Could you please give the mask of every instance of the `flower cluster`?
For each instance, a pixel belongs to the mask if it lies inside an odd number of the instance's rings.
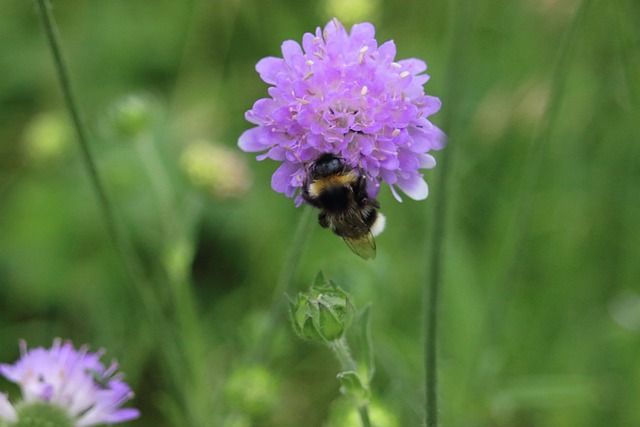
[[[395,186],[415,200],[427,198],[428,188],[419,169],[435,167],[435,159],[427,152],[443,148],[445,141],[444,133],[426,118],[440,110],[440,99],[425,94],[423,86],[429,77],[424,73],[427,64],[417,59],[395,60],[396,48],[392,40],[377,46],[374,25],[367,23],[355,24],[349,34],[338,20],[332,19],[322,31],[319,27],[314,34],[308,33],[303,36],[302,46],[290,39],[282,44],[283,58],[267,57],[257,62],[256,69],[264,81],[272,86],[267,89],[270,97],[258,100],[244,117],[258,126],[245,131],[239,138],[238,147],[249,152],[263,152],[257,160],[269,158],[282,163],[272,177],[272,189],[293,198],[303,183],[308,165],[325,152],[341,156],[354,168],[358,167],[366,173],[370,197],[378,195],[381,180],[388,183],[395,197],[401,201]],[[303,202],[298,192],[297,205]]]
[[[75,427],[80,427],[125,422],[139,417],[139,411],[131,408],[120,408],[120,406],[133,397],[133,393],[128,385],[122,381],[122,374],[117,373],[118,364],[112,363],[107,369],[100,361],[103,352],[91,353],[85,345],[77,350],[69,343],[56,339],[50,349],[38,348],[27,350],[26,343],[21,343],[21,357],[14,365],[0,364],[0,374],[20,386],[25,404],[44,402],[62,408],[74,422]],[[6,395],[0,393],[0,417],[13,422],[19,419],[19,414],[8,401]]]

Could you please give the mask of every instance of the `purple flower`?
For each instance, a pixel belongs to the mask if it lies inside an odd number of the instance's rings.
[[[75,422],[75,426],[80,427],[125,422],[139,417],[139,410],[130,408],[119,407],[134,396],[128,385],[122,381],[122,374],[117,372],[118,364],[112,363],[107,369],[100,361],[103,351],[91,353],[85,345],[76,350],[70,342],[63,343],[57,338],[50,349],[38,348],[28,350],[25,341],[21,342],[21,357],[14,365],[0,364],[0,374],[20,386],[25,403],[40,401],[56,405],[64,409]],[[0,416],[10,420],[18,417],[4,395],[0,395]]]
[[[245,115],[248,121],[259,126],[246,131],[240,136],[238,144],[243,151],[263,153],[257,159],[269,158],[283,163],[272,176],[272,189],[292,198],[303,184],[307,166],[325,152],[342,156],[353,168],[360,167],[367,175],[369,196],[374,197],[378,194],[381,180],[389,184],[395,197],[400,201],[396,186],[414,200],[427,198],[428,188],[419,169],[435,167],[435,159],[427,152],[443,148],[445,141],[444,133],[426,118],[440,110],[440,99],[425,94],[423,87],[429,77],[424,73],[427,64],[417,59],[395,60],[396,50],[394,42],[389,41],[379,46],[374,38],[375,30],[371,23],[354,24],[349,34],[337,19],[332,19],[323,30],[318,28],[315,34],[308,33],[303,36],[302,47],[291,39],[282,44],[283,58],[267,57],[257,62],[256,69],[263,80],[272,86],[268,89],[269,98],[259,99]],[[302,199],[298,192],[296,203],[300,204]]]

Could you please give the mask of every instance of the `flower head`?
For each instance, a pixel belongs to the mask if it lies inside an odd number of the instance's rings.
[[[319,27],[314,34],[308,33],[303,36],[302,46],[290,39],[282,44],[283,58],[267,57],[257,62],[256,69],[263,80],[272,86],[268,91],[270,98],[259,99],[244,117],[258,126],[243,132],[238,143],[241,149],[250,152],[263,152],[257,159],[271,158],[282,163],[272,177],[272,189],[293,198],[304,181],[308,165],[326,152],[343,157],[353,168],[360,167],[367,175],[369,196],[374,197],[379,193],[380,181],[388,182],[395,197],[400,200],[396,186],[414,200],[427,198],[428,188],[419,169],[435,167],[435,159],[427,152],[442,148],[445,141],[444,133],[426,118],[440,110],[440,99],[425,94],[423,87],[429,77],[424,73],[427,64],[417,59],[395,60],[396,50],[393,40],[378,46],[373,25],[369,23],[355,24],[349,34],[338,20],[332,19],[322,31]],[[298,191],[297,204],[303,202]]]
[[[38,348],[27,350],[26,343],[21,341],[21,357],[14,365],[0,364],[0,374],[20,386],[25,404],[43,402],[63,408],[78,427],[117,423],[131,420],[139,417],[139,411],[131,408],[123,409],[119,407],[134,396],[128,385],[122,381],[122,374],[117,372],[118,365],[114,362],[107,369],[100,361],[103,351],[92,353],[84,346],[76,350],[70,342],[63,343],[57,338],[50,349]],[[6,414],[12,418],[17,416],[7,408],[7,399],[0,399],[0,406],[4,405]]]

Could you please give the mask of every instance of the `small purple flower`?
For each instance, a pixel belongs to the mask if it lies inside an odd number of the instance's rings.
[[[119,407],[134,396],[128,385],[122,381],[122,374],[117,372],[117,365],[114,361],[107,369],[99,360],[103,354],[102,350],[95,353],[88,352],[88,346],[82,346],[77,351],[69,341],[64,343],[57,338],[50,349],[38,348],[28,350],[25,341],[21,342],[21,357],[14,365],[0,364],[0,374],[20,386],[25,403],[40,401],[56,405],[64,409],[75,422],[75,426],[80,427],[125,422],[139,417],[139,410]],[[15,420],[17,415],[4,395],[0,395],[0,418],[4,417],[9,420]]]
[[[389,184],[395,197],[400,201],[396,186],[413,199],[420,200],[428,196],[428,188],[419,169],[435,167],[435,159],[427,152],[443,148],[445,141],[444,133],[426,118],[440,110],[440,99],[425,94],[423,87],[430,76],[423,74],[427,65],[419,59],[395,60],[396,50],[393,40],[378,46],[373,25],[369,23],[355,24],[349,34],[337,19],[332,19],[322,31],[319,27],[315,34],[305,33],[301,46],[291,39],[282,44],[283,58],[267,57],[257,62],[256,69],[264,81],[272,86],[267,90],[271,98],[259,99],[245,115],[248,121],[259,126],[246,131],[240,136],[238,146],[246,152],[263,152],[257,159],[269,158],[283,163],[272,176],[272,189],[293,198],[304,181],[307,166],[325,152],[341,156],[354,168],[360,167],[367,174],[369,195],[374,198],[379,192],[381,179]],[[299,191],[295,204],[300,205],[302,201]]]

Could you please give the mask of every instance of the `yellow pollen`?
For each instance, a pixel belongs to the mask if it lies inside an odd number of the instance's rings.
[[[411,74],[407,71],[405,71],[401,73],[400,76],[401,78],[405,78],[409,76]]]

